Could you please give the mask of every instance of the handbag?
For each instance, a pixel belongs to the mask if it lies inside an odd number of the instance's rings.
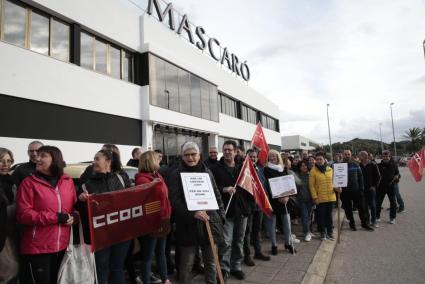
[[[96,268],[94,255],[91,251],[90,245],[84,244],[83,230],[81,222],[79,222],[79,232],[80,244],[73,244],[73,230],[71,226],[71,232],[69,244],[67,248],[58,272],[58,284],[66,284],[70,283],[77,284],[86,284],[97,283]]]
[[[19,264],[17,251],[15,246],[11,238],[7,237],[3,248],[0,253],[0,268],[1,266],[0,275],[0,283],[8,283],[12,279],[17,276]]]

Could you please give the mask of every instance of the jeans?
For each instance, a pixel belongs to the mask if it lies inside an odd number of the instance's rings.
[[[225,271],[230,272],[230,270],[239,271],[241,270],[241,264],[243,257],[243,246],[245,233],[247,222],[247,217],[236,216],[231,218],[226,218],[224,226],[224,242],[220,246],[219,253],[221,257],[221,268]]]
[[[180,246],[180,250],[179,271],[179,283],[190,284],[192,279],[192,268],[195,258],[196,252],[199,248],[199,246]],[[213,256],[211,249],[210,244],[206,244],[205,246],[201,246],[201,249],[204,265],[205,283],[210,284],[217,284],[216,275],[216,269]],[[148,281],[143,283],[149,283]]]
[[[270,216],[272,217],[267,217],[264,219],[267,231],[269,235],[272,245],[273,246],[277,246],[276,233],[276,215],[274,214]],[[284,241],[285,245],[287,245],[291,244],[290,223],[290,218],[289,214],[281,214],[282,223],[284,236]]]
[[[398,209],[400,210],[404,210],[405,208],[404,201],[401,196],[400,194],[399,183],[395,183],[394,185],[395,189],[396,200],[398,205]]]
[[[251,253],[250,248],[251,243],[253,244],[254,248],[254,253],[257,254],[261,253],[260,235],[263,216],[263,212],[261,211],[253,211],[252,215],[248,217],[245,235],[244,242],[244,255],[245,257],[249,257]]]
[[[155,254],[157,263],[161,279],[164,283],[168,278],[166,257],[165,254],[166,241],[166,237],[161,237],[159,238],[148,235],[145,235],[140,238],[142,245],[142,279],[143,283],[149,283],[151,275],[151,267],[154,254]]]
[[[347,218],[350,222],[350,224],[354,225],[355,223],[353,213],[353,204],[358,210],[359,215],[361,222],[362,225],[367,225],[367,218],[365,213],[364,198],[363,192],[362,192],[358,190],[354,191],[351,191],[343,190],[341,194],[342,205],[343,205],[345,213]]]
[[[372,189],[373,190],[369,189],[365,191],[366,211],[366,216],[369,223],[374,224],[376,223],[376,190]]]
[[[96,268],[97,276],[99,284],[106,284],[110,275],[111,283],[116,284],[124,284],[125,282],[124,264],[131,241],[127,241],[125,242],[119,243],[95,252]]]
[[[332,234],[333,230],[333,225],[332,214],[334,202],[326,202],[322,203],[319,203],[316,207],[317,218],[318,228],[319,232],[322,233]]]
[[[298,204],[300,210],[302,223],[303,231],[304,235],[307,235],[310,231],[310,223],[312,211],[312,207],[313,205],[311,200],[307,200],[309,201],[299,201]]]
[[[380,216],[382,204],[385,197],[385,195],[387,195],[389,199],[390,205],[390,219],[395,219],[396,217],[397,209],[396,196],[395,187],[396,186],[392,185],[387,188],[387,192],[382,191],[378,191],[377,193],[376,200],[376,218],[380,220]]]

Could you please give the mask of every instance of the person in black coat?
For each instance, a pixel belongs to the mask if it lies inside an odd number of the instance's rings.
[[[43,147],[43,143],[39,141],[32,141],[28,146],[27,155],[28,153],[29,158],[29,162],[18,165],[15,169],[12,176],[15,184],[16,184],[17,188],[23,180],[24,179],[29,176],[33,173],[35,172],[36,164],[38,157],[38,150],[42,145]]]
[[[376,221],[380,222],[381,207],[386,194],[388,196],[390,204],[390,224],[395,224],[395,221],[397,212],[396,193],[396,189],[395,187],[398,182],[400,178],[400,175],[398,167],[391,159],[390,151],[384,151],[382,155],[382,160],[379,166],[379,170],[381,174],[381,180],[377,191],[376,204],[377,211],[376,214]]]
[[[224,242],[219,251],[221,258],[221,266],[224,278],[228,277],[230,273],[240,280],[244,279],[245,275],[242,269],[241,264],[244,256],[243,249],[244,238],[248,217],[252,212],[253,197],[245,190],[235,185],[241,169],[242,165],[235,163],[236,147],[236,143],[231,140],[226,140],[223,145],[223,156],[217,164],[211,168],[223,201],[225,208],[229,207],[226,216],[226,221],[224,227]]]
[[[128,161],[126,165],[129,166],[138,168],[139,166],[139,159],[142,152],[140,149],[141,148],[134,148],[132,151],[132,158]]]
[[[179,283],[191,283],[191,272],[197,248],[200,247],[202,252],[204,264],[206,283],[216,283],[216,269],[204,222],[209,221],[215,241],[219,246],[223,241],[223,224],[225,217],[223,204],[220,193],[218,189],[213,176],[209,169],[200,161],[200,151],[198,145],[193,142],[186,142],[182,148],[182,160],[179,166],[171,172],[168,178],[168,184],[172,206],[176,224],[176,242],[180,249],[179,274]],[[204,173],[209,174],[219,208],[218,210],[200,211],[189,211],[186,202],[181,177],[181,172]]]
[[[84,232],[85,243],[89,243],[88,216],[86,202],[89,194],[96,194],[115,191],[130,187],[131,183],[127,176],[121,176],[119,173],[122,168],[118,154],[114,152],[106,150],[100,150],[95,156],[93,164],[93,172],[85,182],[81,184],[78,191],[79,201],[76,205],[80,212]],[[130,245],[130,241],[126,241],[111,246],[95,252],[96,266],[97,277],[99,284],[106,284],[110,276],[112,283],[125,284],[124,264]]]

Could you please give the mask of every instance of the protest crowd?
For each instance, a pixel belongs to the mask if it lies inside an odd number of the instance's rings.
[[[384,151],[381,162],[377,163],[371,154],[363,151],[354,157],[349,149],[328,158],[323,152],[311,153],[304,152],[295,156],[273,150],[265,151],[255,146],[251,149],[245,149],[228,139],[220,150],[223,154],[219,160],[217,147],[209,147],[209,157],[202,158],[199,146],[194,142],[189,141],[181,145],[181,156],[167,164],[163,162],[161,150],[143,152],[136,147],[128,164],[139,169],[133,181],[123,169],[119,148],[107,143],[94,155],[93,161],[77,180],[63,172],[66,166],[60,149],[35,140],[28,145],[29,162],[14,167],[13,152],[0,147],[0,283],[76,283],[72,279],[88,273],[87,283],[113,284],[130,283],[171,283],[172,279],[177,279],[178,283],[191,283],[193,270],[204,275],[206,283],[218,283],[231,277],[241,280],[245,278],[242,264],[253,267],[257,261],[273,261],[273,256],[284,253],[297,254],[296,244],[301,241],[292,232],[292,224],[300,220],[302,227],[302,241],[309,242],[315,237],[327,242],[335,240],[333,213],[339,193],[351,231],[359,230],[356,221],[363,229],[371,232],[378,228],[381,221],[383,201],[387,195],[390,203],[389,222],[395,224],[397,214],[403,212],[404,205],[399,188],[400,172],[389,151]],[[115,204],[100,201],[96,196],[109,196],[116,193],[130,194],[131,191],[143,193],[154,205],[146,205],[157,219],[146,226],[145,233],[128,237],[118,242],[107,241],[112,235],[104,234],[101,239],[108,245],[97,244],[94,252],[86,255],[89,260],[83,270],[70,272],[63,267],[73,261],[67,249],[75,244],[95,245],[95,230],[113,226],[116,221],[111,213],[101,219],[93,217],[95,207],[110,206]],[[210,182],[217,207],[213,210],[189,210],[183,174],[204,174]],[[347,187],[333,187],[333,165],[337,163],[348,163]],[[275,181],[284,176],[292,176],[296,186],[296,194],[276,195]],[[120,220],[137,219],[138,211],[132,207],[132,211],[123,210],[118,213]],[[359,223],[355,217],[354,210],[358,211]],[[281,232],[283,236],[283,245],[278,238]],[[269,247],[264,247],[265,240],[269,240]]]

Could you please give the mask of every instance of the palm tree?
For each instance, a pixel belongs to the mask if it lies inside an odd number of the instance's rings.
[[[419,149],[424,135],[423,130],[417,127],[409,128],[403,136],[405,138],[409,139],[411,143],[411,150],[415,151]]]

